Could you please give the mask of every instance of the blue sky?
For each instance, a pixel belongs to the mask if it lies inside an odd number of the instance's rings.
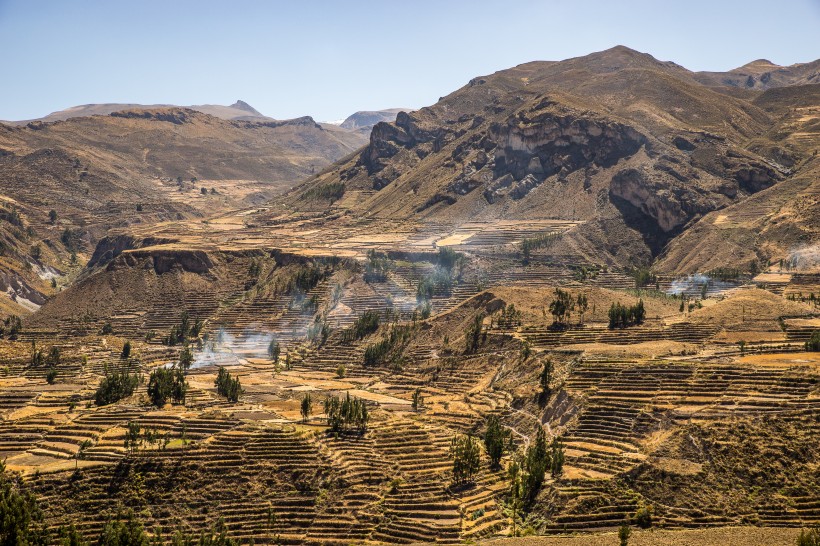
[[[357,110],[430,105],[474,77],[533,60],[561,60],[622,44],[694,70],[727,70],[761,57],[783,65],[820,59],[820,0],[689,0],[682,2],[619,0],[374,1],[302,1],[116,0],[96,1],[0,0],[0,50],[1,54],[0,119],[29,119],[74,105],[101,102],[196,104],[230,104],[241,98],[265,114],[281,119],[311,114],[317,121],[343,118]]]

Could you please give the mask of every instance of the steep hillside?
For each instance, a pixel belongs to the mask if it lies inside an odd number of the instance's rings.
[[[324,172],[291,193],[289,202],[296,210],[315,211],[330,209],[381,220],[454,226],[470,221],[558,219],[579,222],[554,249],[561,256],[623,266],[651,263],[671,241],[706,214],[744,201],[750,196],[798,175],[810,150],[786,142],[780,132],[806,139],[806,132],[787,124],[777,109],[781,98],[759,96],[760,102],[733,97],[699,83],[696,73],[621,46],[610,50],[560,62],[534,62],[475,79],[431,107],[398,115],[395,123],[377,123],[367,146],[360,154]],[[331,200],[322,198],[333,188],[344,188]]]
[[[262,203],[335,160],[349,154],[364,141],[360,135],[333,127],[322,127],[308,117],[283,121],[228,121],[192,110],[175,108],[124,110],[105,116],[80,117],[51,123],[33,122],[23,126],[0,125],[0,199],[22,224],[8,227],[3,239],[0,289],[12,298],[41,303],[49,292],[72,282],[71,270],[78,270],[97,243],[110,229],[203,217]],[[22,313],[26,309],[10,303],[12,310]]]

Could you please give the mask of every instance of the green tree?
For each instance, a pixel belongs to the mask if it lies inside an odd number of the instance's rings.
[[[508,468],[508,475],[510,482],[509,493],[509,497],[512,510],[512,536],[515,537],[517,535],[516,528],[520,504],[524,493],[523,487],[521,467],[517,461],[512,461]]]
[[[475,475],[479,470],[480,466],[480,448],[477,440],[473,436],[465,435],[456,435],[452,440],[450,450],[450,455],[453,460],[453,482],[456,484],[464,484],[472,482]]]
[[[163,367],[157,368],[151,372],[149,379],[147,390],[149,398],[154,405],[161,408],[166,405],[169,401],[174,404],[184,404],[187,395],[188,385],[185,380],[183,370],[175,365],[170,367]]]
[[[816,330],[811,334],[810,339],[806,341],[805,346],[806,351],[816,352],[820,351],[820,330]]]
[[[308,392],[306,392],[301,402],[301,414],[303,422],[307,422],[312,412],[312,403],[311,394]]]
[[[550,303],[548,308],[553,317],[553,326],[565,326],[568,322],[575,307],[575,300],[570,293],[556,287],[555,293],[555,297]]]
[[[46,380],[48,384],[53,385],[55,382],[58,374],[57,370],[53,367],[50,367],[47,372],[46,375]]]
[[[413,393],[412,398],[411,406],[414,411],[420,411],[424,406],[424,399],[421,393],[421,388],[416,388]]]
[[[547,359],[544,363],[542,371],[539,377],[539,382],[542,392],[542,393],[546,394],[550,393],[550,386],[552,378],[553,368],[553,364],[551,359]]]
[[[103,379],[95,392],[95,403],[99,406],[110,404],[132,395],[134,391],[141,381],[140,375],[126,371],[121,372],[117,371],[111,372],[105,366]]]
[[[531,442],[526,452],[523,462],[523,468],[525,472],[524,482],[524,497],[528,503],[532,503],[535,499],[543,484],[547,470],[550,468],[551,464],[545,432],[539,425],[535,441]]]
[[[45,546],[50,543],[48,530],[44,523],[43,514],[33,494],[22,489],[21,480],[7,472],[4,459],[0,463],[0,546]]]
[[[150,542],[141,522],[137,520],[133,513],[129,513],[125,521],[118,519],[108,521],[103,528],[97,542],[97,546],[149,546]]]
[[[565,459],[565,449],[563,443],[555,436],[550,446],[550,472],[552,477],[556,478],[562,475],[563,471],[563,466]]]
[[[48,212],[49,221],[51,224],[55,224],[58,218],[58,216],[57,212],[53,209]]]
[[[500,462],[505,450],[509,446],[511,439],[511,433],[501,425],[500,421],[496,415],[491,415],[487,420],[486,430],[484,438],[484,445],[489,458],[491,467],[496,468],[500,467]]]
[[[268,346],[268,355],[274,364],[278,363],[281,351],[280,345],[275,339],[271,339],[271,340]]]
[[[237,377],[232,377],[231,375],[224,367],[220,366],[214,384],[216,386],[218,394],[225,397],[231,402],[238,402],[239,398],[245,393],[241,386],[240,379]]]
[[[189,370],[194,361],[193,353],[189,345],[186,343],[180,353],[179,358],[179,364],[182,370],[186,371]]]
[[[628,524],[624,523],[624,524],[620,526],[618,533],[619,540],[620,542],[620,546],[628,546],[628,541],[631,535],[631,529]]]
[[[468,354],[473,354],[477,352],[481,342],[483,329],[483,321],[485,316],[482,312],[481,314],[476,315],[465,333],[465,345],[466,343],[465,352]]]
[[[121,354],[121,359],[126,359],[130,358],[132,347],[132,346],[130,341],[126,341],[123,346]]]
[[[78,461],[84,458],[87,449],[93,445],[90,440],[86,439],[79,445],[79,449],[75,455],[75,471],[78,467]]]

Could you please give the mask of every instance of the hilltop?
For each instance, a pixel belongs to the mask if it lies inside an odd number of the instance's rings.
[[[410,113],[400,113],[394,123],[378,123],[371,134],[370,143],[361,153],[329,169],[291,192],[290,204],[297,210],[322,211],[329,202],[310,198],[326,187],[344,186],[344,197],[333,201],[332,210],[375,219],[403,220],[410,224],[438,223],[453,229],[466,222],[557,220],[578,222],[555,249],[565,257],[619,266],[652,265],[673,247],[673,241],[715,211],[740,206],[760,192],[778,194],[802,180],[815,181],[818,103],[815,86],[790,87],[792,95],[777,88],[740,98],[700,82],[702,75],[621,46],[610,50],[560,62],[532,62],[475,79],[432,106]],[[754,261],[778,260],[787,256],[791,245],[817,232],[805,225],[780,239],[770,238],[753,247],[742,242],[744,268]],[[702,260],[687,260],[684,267],[690,272],[712,265]],[[769,81],[769,85],[803,83],[803,77]],[[617,233],[618,249],[607,242]]]

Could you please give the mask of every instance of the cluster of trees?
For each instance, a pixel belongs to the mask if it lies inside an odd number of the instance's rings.
[[[308,340],[320,346],[325,343],[330,335],[331,329],[326,315],[316,315],[313,322],[308,327],[306,335]]]
[[[522,260],[525,265],[529,263],[532,252],[538,249],[549,247],[560,239],[560,233],[546,233],[537,235],[535,237],[522,239],[521,244],[521,250]]]
[[[392,263],[386,254],[377,252],[374,248],[368,251],[363,277],[366,283],[379,282],[384,282],[387,278],[388,273],[392,268]]]
[[[625,328],[629,326],[642,324],[646,318],[646,313],[643,301],[640,299],[637,304],[630,306],[621,305],[620,302],[614,303],[611,306],[608,313],[610,329],[619,328]]]
[[[128,371],[120,371],[118,370],[110,371],[107,366],[104,369],[104,376],[97,389],[94,396],[96,405],[100,406],[114,403],[124,398],[131,396],[138,385],[142,382],[142,378],[139,374]]]
[[[59,346],[52,346],[47,354],[42,350],[37,348],[36,342],[32,340],[32,345],[31,358],[30,362],[33,367],[37,367],[48,366],[52,368],[59,366],[61,359],[61,352]]]
[[[549,304],[548,309],[553,318],[553,327],[558,328],[564,328],[568,326],[573,312],[577,307],[579,314],[579,322],[583,323],[585,313],[588,309],[589,303],[586,294],[579,294],[577,298],[567,291],[557,288],[556,287],[554,299]]]
[[[468,435],[455,435],[451,442],[450,451],[450,455],[453,460],[453,482],[457,485],[467,484],[472,482],[474,477],[478,472],[480,468],[480,449],[478,441],[475,437]]]
[[[363,362],[365,366],[370,367],[392,363],[396,363],[401,359],[404,349],[409,342],[413,331],[413,327],[408,325],[403,325],[393,324],[387,333],[384,334],[381,340],[366,347],[363,358]]]
[[[6,471],[5,460],[0,460],[0,517],[0,543],[4,546],[45,546],[51,543],[49,533],[44,521],[43,514],[33,494],[22,489],[22,481]]]
[[[452,290],[453,282],[449,271],[441,268],[437,268],[434,272],[420,279],[417,289],[417,302],[429,301],[437,292],[449,296]]]
[[[188,384],[185,379],[183,368],[175,364],[170,367],[159,367],[152,371],[149,377],[147,389],[149,398],[152,404],[160,408],[166,405],[169,401],[173,404],[184,404],[185,402],[188,389]]]
[[[361,399],[357,397],[351,397],[348,391],[343,399],[337,396],[331,396],[325,399],[324,404],[324,409],[330,429],[334,432],[342,432],[354,430],[362,434],[366,432],[369,419],[369,413],[366,403]]]
[[[360,315],[356,320],[352,326],[343,332],[342,337],[343,342],[348,343],[361,339],[377,331],[380,323],[380,316],[378,312],[374,311],[367,311]]]
[[[635,284],[635,288],[638,289],[651,285],[657,285],[658,281],[657,277],[650,269],[643,267],[633,269],[632,274]]]
[[[539,427],[535,441],[529,445],[520,463],[515,462],[511,463],[519,466],[518,472],[521,478],[521,498],[530,504],[534,501],[544,482],[547,472],[555,479],[563,473],[563,466],[565,458],[565,447],[556,436],[548,445],[545,432]]]
[[[66,249],[71,252],[77,252],[80,248],[82,239],[81,238],[81,233],[76,230],[72,230],[67,226],[61,234],[61,241]]]
[[[502,328],[508,328],[520,326],[522,321],[522,312],[516,309],[514,304],[504,305],[500,314],[493,319],[497,325]]]
[[[148,445],[155,448],[158,444],[164,450],[170,442],[170,435],[168,432],[162,433],[155,427],[149,428],[147,427],[143,429],[138,422],[132,421],[128,421],[126,428],[126,432],[124,442],[124,446],[128,452],[130,454],[137,450],[143,445]]]
[[[229,402],[237,402],[244,392],[241,386],[239,377],[232,377],[231,375],[224,367],[220,366],[214,384],[217,389],[217,393],[221,396],[225,397]]]
[[[22,330],[22,322],[19,316],[11,315],[3,320],[0,324],[0,338],[6,338],[13,341],[17,339]]]
[[[332,271],[323,264],[317,261],[309,265],[302,266],[293,274],[286,284],[285,291],[290,293],[295,291],[303,294],[314,288],[324,279],[329,276]]]
[[[201,320],[191,320],[187,311],[181,315],[179,324],[174,326],[171,330],[165,341],[166,345],[172,346],[184,343],[190,339],[195,339],[199,337],[203,324]]]
[[[305,192],[304,197],[307,199],[327,199],[332,202],[341,199],[345,192],[346,188],[345,184],[342,182],[333,182],[314,187]]]

